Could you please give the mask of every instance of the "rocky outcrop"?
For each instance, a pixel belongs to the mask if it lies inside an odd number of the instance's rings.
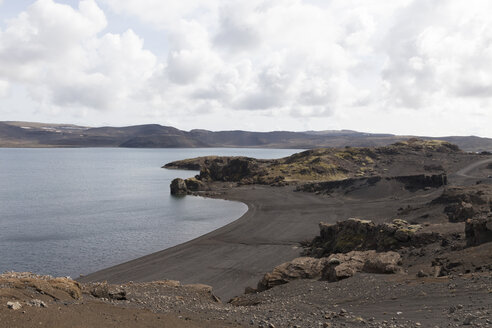
[[[177,178],[172,181],[170,186],[171,194],[179,196],[182,195],[186,195],[196,191],[200,191],[207,190],[207,187],[205,183],[201,181],[194,177],[193,178],[189,178],[185,180]]]
[[[265,274],[263,278],[258,284],[257,290],[260,291],[266,290],[278,285],[284,284],[292,280],[301,279],[318,279],[322,277],[323,270],[328,263],[328,258],[319,259],[308,257],[300,257],[275,267],[273,271]]]
[[[421,233],[421,225],[412,225],[403,220],[395,219],[392,223],[376,224],[369,220],[364,220],[352,218],[344,221],[340,221],[335,224],[320,223],[320,235],[313,240],[307,253],[318,257],[327,256],[334,253],[344,253],[356,250],[370,250],[385,251],[397,249],[404,246],[416,246],[431,243],[436,241],[440,238],[439,234],[433,233]]]
[[[432,205],[441,204],[445,205],[444,211],[450,222],[464,222],[468,219],[481,215],[488,215],[492,209],[492,186],[481,184],[480,185],[470,186],[455,186],[446,188],[441,196],[431,202]]]
[[[188,191],[202,191],[207,189],[207,187],[205,183],[195,177],[193,177],[185,180],[186,187]]]
[[[22,295],[30,295],[33,290],[42,295],[48,296],[54,300],[64,300],[64,301],[76,299],[80,299],[82,294],[81,289],[81,285],[77,282],[69,278],[64,278],[62,277],[56,278],[49,276],[43,276],[30,273],[20,273],[8,272],[0,275],[0,288],[14,290],[19,293],[18,298]]]
[[[301,257],[275,267],[273,271],[264,275],[257,286],[257,291],[261,292],[276,286],[288,283],[290,281],[300,279],[318,279],[327,280],[332,282],[351,277],[358,272],[379,273],[384,274],[401,272],[401,258],[398,253],[390,251],[391,252],[378,253],[375,251],[353,251],[345,254],[333,254],[328,257],[324,258]]]
[[[492,242],[492,216],[487,217],[483,216],[482,217],[474,218],[466,220],[465,227],[465,233],[467,242],[467,246],[476,246],[488,242]]]
[[[486,185],[477,185],[473,186],[451,186],[445,189],[441,196],[432,201],[433,204],[447,204],[458,203],[462,202],[469,203],[475,205],[485,205],[490,204],[492,195],[492,186]]]
[[[91,287],[89,292],[93,296],[97,298],[103,298],[115,300],[126,300],[126,291],[121,287],[117,287],[114,285],[110,285],[105,282],[101,283],[96,283]]]
[[[218,157],[200,169],[200,180],[205,181],[224,181],[239,182],[245,179],[252,179],[262,172],[259,163],[260,161],[252,158],[242,157]]]
[[[479,212],[474,208],[473,204],[466,202],[462,201],[462,202],[450,204],[444,208],[444,212],[447,216],[450,222],[463,222],[468,219],[472,218]]]
[[[176,178],[171,182],[170,189],[171,195],[186,195],[188,192],[187,186],[184,180],[180,178]]]
[[[336,281],[348,278],[359,272],[386,274],[402,272],[401,263],[401,258],[399,254],[392,251],[388,252],[378,253],[375,251],[353,251],[345,254],[333,254],[328,257],[328,264],[324,269],[322,279],[330,281]]]

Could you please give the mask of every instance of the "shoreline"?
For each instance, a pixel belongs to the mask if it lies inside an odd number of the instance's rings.
[[[443,187],[426,190],[401,192],[397,195],[392,191],[362,189],[353,194],[330,196],[304,192],[294,192],[295,186],[274,187],[265,185],[239,185],[223,183],[212,183],[211,191],[195,193],[200,196],[243,202],[248,206],[248,211],[238,219],[220,228],[185,243],[92,273],[77,280],[84,282],[106,281],[117,284],[131,281],[142,282],[170,279],[189,284],[200,283],[212,286],[216,295],[225,300],[241,294],[248,287],[254,287],[266,272],[270,272],[276,266],[302,255],[301,243],[318,235],[320,222],[332,223],[352,217],[369,219],[376,223],[388,222],[394,218],[399,209],[426,204],[439,196],[443,192]],[[456,165],[449,176],[451,185],[473,182],[476,178],[463,176],[459,173],[467,169],[476,170],[478,160],[470,158]],[[478,165],[492,160],[487,158]]]
[[[264,274],[276,266],[300,256],[302,249],[299,243],[314,238],[319,232],[318,224],[322,221],[334,223],[338,220],[354,216],[371,218],[375,221],[383,222],[401,206],[401,200],[377,199],[370,201],[366,199],[341,199],[301,192],[294,192],[294,186],[275,187],[256,185],[245,186],[214,190],[218,194],[210,195],[204,194],[199,196],[242,202],[248,206],[247,212],[235,221],[190,241],[86,275],[76,280],[84,282],[106,281],[117,284],[130,281],[137,282],[144,282],[169,279],[178,280],[184,283],[200,283],[210,285],[214,288],[214,293],[225,301],[243,293],[246,287],[255,287]],[[424,193],[419,200],[435,198],[435,191]],[[380,206],[382,201],[387,206]],[[416,202],[410,198],[408,202]]]

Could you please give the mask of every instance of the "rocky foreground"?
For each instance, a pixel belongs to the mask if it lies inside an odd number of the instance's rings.
[[[170,168],[200,169],[200,174],[188,180],[175,179],[171,187],[174,194],[192,194],[246,201],[250,207],[249,214],[231,225],[184,245],[110,268],[75,281],[67,278],[55,278],[24,273],[8,273],[0,276],[0,322],[16,327],[387,327],[492,327],[492,179],[492,156],[468,154],[447,143],[412,140],[388,147],[312,150],[278,160],[259,160],[243,158],[200,158],[168,164]],[[179,277],[188,282],[203,282],[213,285],[181,284],[168,278]],[[100,282],[107,279],[114,284]]]

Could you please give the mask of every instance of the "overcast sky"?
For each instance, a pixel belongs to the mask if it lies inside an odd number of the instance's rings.
[[[483,0],[161,0],[0,0],[0,120],[13,120],[72,123],[95,126],[106,125],[117,126],[150,123],[174,126],[186,130],[197,128],[216,130],[242,129],[259,131],[352,129],[361,131],[438,136],[449,135],[475,135],[492,137],[492,1]]]

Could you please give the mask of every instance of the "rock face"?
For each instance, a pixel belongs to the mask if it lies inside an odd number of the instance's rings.
[[[297,258],[292,261],[284,263],[274,268],[272,272],[266,274],[258,284],[257,291],[263,291],[279,285],[285,284],[292,280],[301,279],[318,279],[327,280],[332,282],[351,277],[358,272],[379,273],[384,274],[393,273],[397,273],[401,271],[401,258],[399,254],[393,251],[381,253],[373,251],[354,251],[344,254],[333,254],[325,258],[317,258],[305,257]]]
[[[467,246],[476,246],[488,242],[492,242],[492,215],[487,217],[480,217],[467,220],[465,224],[465,233],[467,242]]]
[[[170,189],[171,195],[185,195],[188,193],[187,186],[184,180],[180,178],[176,178],[171,182]]]
[[[205,183],[199,180],[195,177],[193,177],[185,180],[186,187],[188,191],[199,191],[207,189]]]
[[[256,175],[257,175],[260,170],[257,159],[242,157],[220,157],[215,159],[205,167],[202,167],[200,174],[200,179],[204,181],[225,181],[238,182],[246,178],[251,178]]]
[[[472,218],[477,214],[476,210],[472,204],[467,202],[462,201],[457,203],[454,203],[445,207],[444,212],[447,215],[450,222],[463,222],[468,219]]]
[[[206,190],[207,188],[205,183],[199,180],[195,177],[193,177],[185,180],[178,178],[174,179],[171,183],[170,188],[172,196],[173,195],[186,195],[192,193],[190,192]]]
[[[439,235],[435,233],[420,233],[421,225],[411,225],[406,221],[397,219],[390,223],[380,224],[376,225],[371,221],[352,218],[344,221],[340,221],[335,224],[320,223],[320,235],[314,239],[308,252],[310,254],[318,257],[327,256],[334,253],[344,253],[356,250],[370,250],[385,251],[397,249],[404,246],[414,245],[421,245],[431,243],[439,239]]]

